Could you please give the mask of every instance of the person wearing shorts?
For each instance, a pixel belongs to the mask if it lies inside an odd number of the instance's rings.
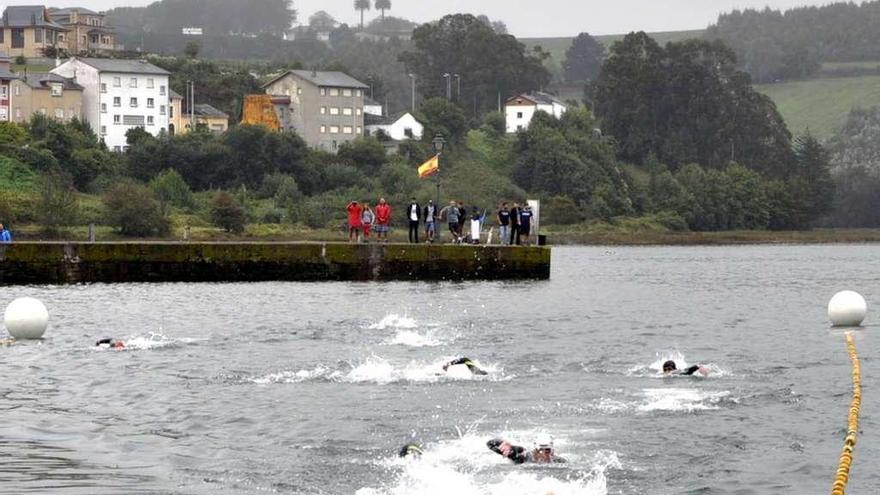
[[[423,216],[425,223],[425,235],[428,242],[433,243],[436,232],[437,211],[433,201],[429,199],[427,204],[423,209]]]
[[[364,238],[365,241],[368,241],[370,233],[371,228],[375,220],[375,216],[372,210],[369,205],[366,201],[363,205],[363,209],[361,217],[362,226]]]
[[[375,212],[375,222],[374,229],[377,235],[377,239],[387,243],[387,238],[391,216],[391,208],[384,198],[380,198],[380,199]]]

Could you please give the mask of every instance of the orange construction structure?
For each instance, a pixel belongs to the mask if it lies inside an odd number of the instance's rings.
[[[263,125],[274,131],[278,131],[282,128],[271,96],[266,94],[260,95],[246,95],[243,103],[242,124]]]

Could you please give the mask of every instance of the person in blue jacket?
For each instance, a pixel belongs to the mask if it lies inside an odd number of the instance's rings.
[[[6,229],[2,223],[0,223],[0,243],[10,243],[12,242],[11,233]]]

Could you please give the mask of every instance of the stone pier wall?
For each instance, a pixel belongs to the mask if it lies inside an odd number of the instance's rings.
[[[151,282],[321,281],[451,280],[549,279],[551,248],[527,247],[385,244],[309,243],[127,243],[71,243],[18,242],[11,244],[0,244],[0,285]]]

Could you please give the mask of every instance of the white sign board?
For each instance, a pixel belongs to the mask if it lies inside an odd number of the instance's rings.
[[[186,27],[182,28],[182,34],[187,35],[203,35],[203,30],[202,28],[192,27]]]
[[[527,200],[527,204],[531,207],[533,213],[531,230],[531,234],[537,243],[537,237],[540,231],[539,229],[540,225],[540,200]]]

